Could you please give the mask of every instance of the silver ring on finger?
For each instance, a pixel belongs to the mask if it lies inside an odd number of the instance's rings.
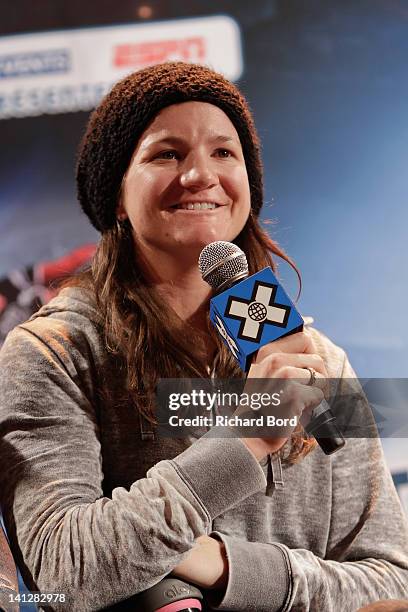
[[[316,376],[316,372],[313,368],[307,367],[303,368],[307,370],[308,370],[310,374],[310,378],[307,384],[309,386],[313,386],[316,382],[317,377]]]

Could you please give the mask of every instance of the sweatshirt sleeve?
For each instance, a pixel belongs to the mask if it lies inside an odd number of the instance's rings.
[[[0,353],[0,500],[16,560],[29,587],[42,592],[67,594],[69,604],[52,604],[52,610],[74,609],[78,612],[96,610],[112,605],[150,587],[171,571],[188,553],[198,536],[209,532],[212,519],[265,486],[264,474],[242,442],[234,439],[200,439],[180,456],[180,460],[162,461],[150,469],[144,478],[133,483],[129,490],[119,487],[113,490],[111,498],[104,497],[102,488],[103,474],[97,417],[94,406],[82,383],[84,375],[60,346],[66,346],[66,337],[57,332],[46,342],[28,326],[12,331]]]
[[[215,610],[244,610],[256,612],[285,612],[291,610],[337,612],[341,610],[356,610],[366,604],[385,599],[408,599],[408,524],[383,456],[382,447],[379,438],[348,439],[345,449],[327,459],[332,461],[332,503],[331,528],[324,559],[305,549],[292,549],[280,543],[266,543],[247,542],[219,533],[215,534],[224,542],[230,568],[228,584],[224,595]],[[367,423],[372,420],[371,411],[362,393],[355,409],[366,412]],[[342,376],[344,380],[356,377],[345,356]],[[320,493],[316,489],[316,499]]]

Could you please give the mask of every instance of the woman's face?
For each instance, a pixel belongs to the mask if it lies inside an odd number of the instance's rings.
[[[170,255],[180,254],[180,248],[196,253],[209,243],[218,240],[233,241],[244,227],[250,211],[250,191],[244,157],[237,132],[227,115],[220,108],[208,103],[192,101],[165,107],[155,118],[141,136],[124,179],[121,201],[118,210],[118,218],[129,218],[136,243],[145,253],[164,252]]]

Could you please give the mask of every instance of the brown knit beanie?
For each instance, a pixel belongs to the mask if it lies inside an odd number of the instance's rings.
[[[168,62],[143,69],[130,75],[117,83],[91,115],[86,132],[80,146],[77,170],[77,186],[79,202],[95,228],[102,232],[113,227],[116,221],[116,210],[122,179],[127,169],[139,138],[148,125],[161,109],[170,105],[193,100],[211,103],[222,109],[232,122],[239,136],[246,164],[251,194],[251,205],[253,214],[258,215],[263,203],[262,169],[259,143],[251,113],[245,99],[236,87],[221,75],[204,66],[180,62]]]

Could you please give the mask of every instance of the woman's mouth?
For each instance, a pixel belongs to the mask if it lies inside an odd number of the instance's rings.
[[[220,207],[220,205],[216,203],[212,202],[188,202],[184,203],[178,203],[170,207],[173,209],[177,209],[193,211],[199,211],[214,210]]]

